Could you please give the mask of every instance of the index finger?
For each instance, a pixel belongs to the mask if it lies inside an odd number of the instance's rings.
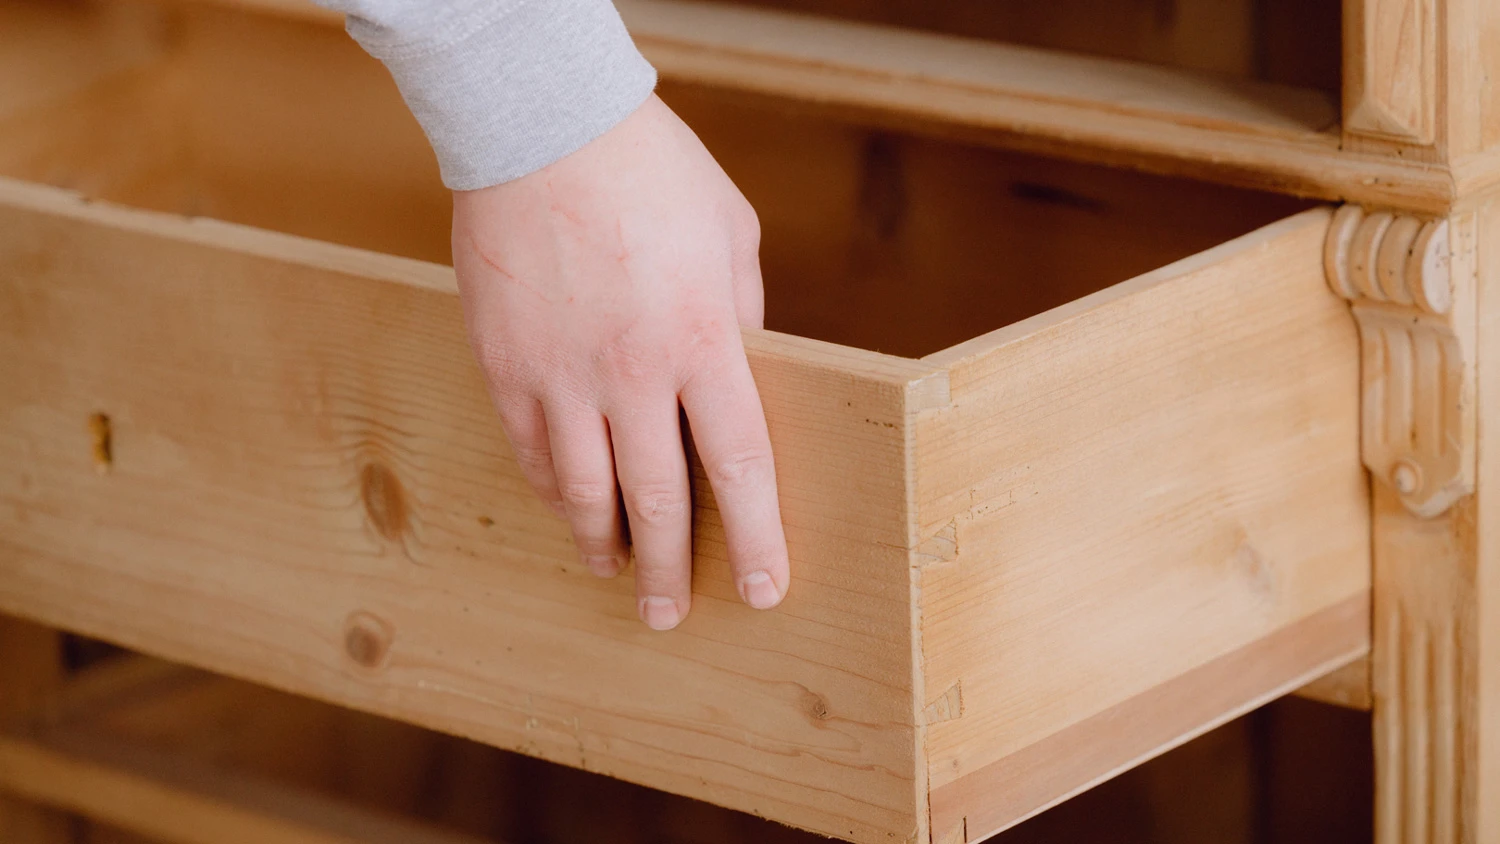
[[[763,408],[742,347],[737,336],[721,359],[693,374],[683,386],[679,395],[694,441],[721,512],[731,569],[741,598],[752,607],[765,610],[781,602],[789,586],[789,562],[780,511],[772,451]]]

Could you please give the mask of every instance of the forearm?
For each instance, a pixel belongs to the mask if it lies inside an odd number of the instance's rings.
[[[388,67],[437,154],[445,184],[456,190],[477,189],[521,177],[572,153],[617,124],[639,106],[655,87],[655,70],[638,54],[610,0],[316,0],[319,4],[346,13],[350,35]]]

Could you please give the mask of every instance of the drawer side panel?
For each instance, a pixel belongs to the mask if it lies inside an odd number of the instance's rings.
[[[943,718],[926,726],[934,833],[965,826],[969,841],[980,839],[1366,651],[1369,639],[1370,538],[1368,485],[1359,459],[1359,352],[1354,322],[1323,279],[1322,248],[1329,212],[1319,208],[933,358],[950,365],[952,407],[928,414],[918,432],[918,506],[924,535],[951,535],[955,553],[921,568],[922,668],[927,698],[956,689]]]

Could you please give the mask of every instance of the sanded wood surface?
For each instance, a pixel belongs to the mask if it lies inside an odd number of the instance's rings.
[[[1485,841],[1500,837],[1500,663],[1490,657],[1500,649],[1500,381],[1492,363],[1500,359],[1500,227],[1500,208],[1492,203],[1478,214],[1476,226],[1476,265],[1478,353],[1482,368],[1478,386],[1479,430],[1478,498],[1474,505],[1474,523],[1461,525],[1462,535],[1472,537],[1474,560],[1473,600],[1478,611],[1474,617],[1459,609],[1464,622],[1472,625],[1473,640],[1459,645],[1474,645],[1478,658],[1469,663],[1478,675],[1466,678],[1465,697],[1472,702],[1474,720],[1466,732],[1476,732],[1473,747],[1477,755],[1460,761],[1466,796],[1471,793],[1474,798],[1463,807],[1472,813],[1474,841]]]
[[[1297,695],[1311,700],[1352,709],[1369,711],[1373,705],[1370,658],[1365,655],[1297,690]]]
[[[1372,657],[1376,768],[1376,839],[1380,844],[1479,843],[1500,836],[1500,680],[1488,656],[1500,638],[1494,610],[1500,599],[1499,507],[1500,465],[1493,442],[1500,413],[1500,384],[1490,362],[1500,346],[1500,266],[1493,245],[1500,234],[1500,214],[1489,204],[1476,213],[1453,218],[1455,287],[1471,286],[1477,293],[1470,329],[1478,332],[1478,466],[1474,491],[1428,519],[1412,513],[1391,487],[1377,486],[1374,522],[1375,601],[1375,649]]]
[[[1344,18],[1344,51],[1346,59],[1344,94],[1344,125],[1346,132],[1388,138],[1416,145],[1429,145],[1435,142],[1439,91],[1438,60],[1441,46],[1438,15],[1439,0],[1346,0]]]
[[[942,553],[920,568],[921,638],[926,699],[959,689],[958,715],[925,726],[935,834],[965,826],[975,841],[1091,784],[1103,772],[1126,766],[1173,744],[1170,739],[1293,688],[1363,653],[1368,646],[1369,535],[1367,486],[1358,451],[1358,338],[1345,306],[1324,284],[1320,257],[1330,214],[1318,209],[927,359],[949,365],[953,407],[925,414],[917,431],[917,498],[921,530]],[[1041,746],[1052,761],[1088,753],[1090,766],[1037,765]],[[1204,696],[1224,698],[1215,709],[1197,709]]]
[[[636,621],[631,578],[596,581],[578,561],[565,527],[532,499],[511,459],[464,344],[456,296],[400,281],[401,261],[383,277],[347,273],[363,256],[274,235],[84,204],[53,191],[5,185],[0,214],[0,349],[11,364],[0,371],[0,608],[174,658],[382,713],[859,841],[903,840],[917,829],[905,468],[907,403],[918,406],[927,365],[773,334],[746,335],[773,436],[797,586],[779,611],[761,614],[742,606],[729,579],[720,526],[704,483],[697,486],[694,611],[679,633],[656,635]],[[98,412],[113,420],[113,469],[96,473],[87,420]],[[345,272],[327,269],[327,251],[346,255]]]

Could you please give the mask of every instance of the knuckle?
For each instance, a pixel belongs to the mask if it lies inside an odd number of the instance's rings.
[[[602,346],[597,355],[598,363],[605,374],[612,379],[629,383],[636,383],[649,380],[661,369],[664,356],[657,350],[629,337],[620,336]]]
[[[751,203],[742,197],[734,211],[733,222],[738,236],[747,242],[758,244],[761,239],[762,228],[758,215]]]
[[[547,445],[532,445],[516,442],[512,442],[512,449],[518,464],[528,473],[534,473],[545,472],[551,469],[553,464],[553,452]]]
[[[584,535],[580,533],[575,533],[574,541],[576,547],[581,554],[592,556],[613,556],[621,552],[619,537],[609,535]]]
[[[625,501],[628,510],[642,526],[653,527],[672,526],[679,523],[691,509],[685,488],[671,484],[643,484],[624,489]]]
[[[761,446],[737,449],[715,458],[706,468],[711,482],[716,489],[742,487],[770,480],[774,476],[773,457],[768,447]]]
[[[614,484],[600,481],[584,480],[559,481],[558,492],[567,507],[575,511],[588,512],[604,510],[613,506],[614,494]]]
[[[487,333],[475,337],[473,341],[475,356],[480,366],[492,384],[503,387],[526,382],[531,368],[526,355],[513,343],[508,341],[497,333]]]

